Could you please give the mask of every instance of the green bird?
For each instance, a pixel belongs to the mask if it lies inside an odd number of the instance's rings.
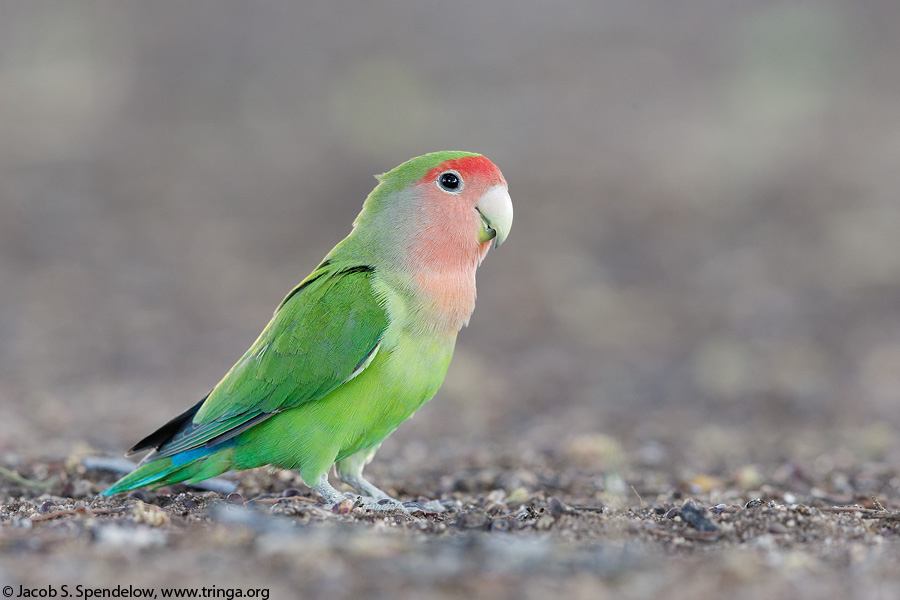
[[[345,498],[329,483],[328,474],[334,464],[338,478],[361,494],[368,508],[397,507],[397,501],[365,479],[362,473],[384,439],[437,392],[448,368],[459,330],[468,323],[476,298],[475,271],[492,246],[498,246],[507,238],[514,215],[506,181],[498,168],[484,156],[472,153],[443,151],[414,158],[377,178],[379,183],[366,199],[349,235],[330,251],[318,267],[286,296],[257,340],[204,399],[134,445],[128,454],[151,450],[136,469],[103,492],[105,496],[142,487],[158,487],[179,482],[195,483],[228,471],[269,465],[297,470],[305,482],[333,505]]]

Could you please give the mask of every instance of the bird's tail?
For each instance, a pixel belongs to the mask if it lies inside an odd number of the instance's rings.
[[[173,456],[151,461],[141,465],[133,471],[102,492],[103,497],[143,487],[156,488],[180,482],[195,483],[222,474],[231,468],[233,451],[231,447],[224,448],[220,446],[213,449],[199,448],[180,453]]]

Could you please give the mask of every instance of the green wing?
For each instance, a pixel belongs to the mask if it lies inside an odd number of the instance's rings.
[[[159,431],[169,428],[164,440],[157,434],[148,435],[147,441],[161,442],[149,459],[159,459],[204,446],[209,447],[228,440],[278,412],[321,398],[365,368],[377,352],[383,334],[388,324],[388,317],[375,296],[370,281],[374,270],[366,265],[337,269],[326,261],[290,293],[277,309],[273,318],[254,344],[202,402]],[[151,446],[142,441],[133,450]],[[171,427],[180,419],[177,429]]]

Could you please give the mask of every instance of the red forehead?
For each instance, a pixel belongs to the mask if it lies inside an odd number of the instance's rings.
[[[449,170],[456,171],[465,178],[475,176],[486,181],[496,180],[506,183],[500,170],[490,160],[483,156],[467,156],[462,158],[452,159],[444,162],[428,171],[419,182],[428,182],[434,180],[442,173]]]

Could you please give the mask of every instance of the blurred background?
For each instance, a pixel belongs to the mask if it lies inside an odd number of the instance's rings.
[[[714,1],[412,2],[79,1],[44,3],[20,0],[0,6],[0,454],[64,456],[79,447],[114,455],[203,396],[250,345],[284,295],[344,236],[379,174],[416,155],[445,148],[482,152],[502,168],[517,214],[509,240],[479,270],[479,303],[439,395],[385,444],[380,457],[417,458],[436,446],[448,461],[474,451],[581,453],[577,440],[606,440],[645,460],[740,453],[736,461],[783,460],[830,439],[850,457],[900,461],[900,200],[897,193],[900,149],[900,5],[893,0],[718,3]]]

